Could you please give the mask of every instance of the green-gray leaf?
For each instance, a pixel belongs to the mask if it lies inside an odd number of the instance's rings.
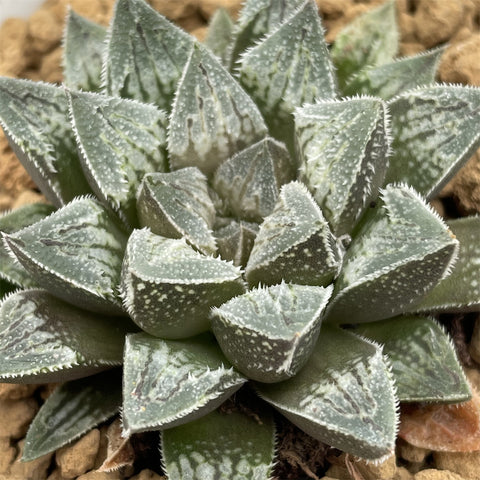
[[[278,197],[281,186],[295,179],[295,168],[288,152],[282,144],[268,137],[236,154],[221,165],[215,173],[213,180],[213,188],[225,201],[229,208],[236,217],[253,222],[261,222],[263,218],[272,213]]]
[[[88,93],[70,92],[69,96],[72,121],[83,167],[90,185],[97,196],[108,206],[115,210],[126,224],[132,228],[138,225],[136,210],[136,193],[143,177],[147,172],[165,171],[167,165],[166,146],[166,114],[153,106],[129,100]]]
[[[480,88],[442,85],[420,88],[400,95],[389,102],[392,124],[393,141],[392,146],[394,151],[385,182],[401,181],[406,182],[428,198],[435,196],[443,186],[470,157],[480,145],[480,130],[478,126],[480,119]]]
[[[67,97],[63,88],[43,83],[10,78],[0,78],[0,123],[13,150],[36,184],[50,201],[59,208],[76,196],[92,192],[83,174],[76,151],[75,142],[68,115]]]
[[[394,387],[390,372],[379,347],[348,332],[323,324],[319,340],[312,356],[304,367],[294,378],[275,384],[257,384],[256,388],[261,397],[278,409],[290,420],[308,434],[319,440],[353,455],[375,461],[388,456],[394,451],[397,419]]]
[[[328,319],[340,323],[351,323],[375,321],[395,316],[403,312],[437,284],[449,271],[457,253],[458,242],[437,214],[433,212],[413,189],[405,186],[395,186],[389,185],[382,193],[383,202],[373,209],[346,253],[341,273],[335,286],[334,296],[329,308]]]
[[[153,9],[144,0],[119,0],[116,4],[114,16],[109,37],[107,56],[104,73],[104,86],[108,94],[125,98],[132,98],[147,103],[152,103],[163,109],[168,110],[172,102],[176,86],[190,53],[194,39],[182,30],[175,26]]]
[[[322,210],[336,236],[351,232],[367,205],[378,196],[378,189],[382,186],[387,169],[387,158],[390,143],[388,118],[385,102],[372,97],[361,97],[339,101],[327,101],[297,109],[295,116],[297,143],[301,162],[300,177],[307,186]]]
[[[4,235],[8,247],[38,284],[60,298],[79,307],[108,314],[122,314],[121,304],[116,291],[119,282],[123,255],[126,246],[127,236],[99,203],[91,198],[85,197],[76,199],[44,219],[15,233]]]
[[[148,430],[170,428],[196,419],[213,411],[245,383],[246,379],[234,370],[222,354],[213,337],[207,334],[181,341],[163,340],[144,333],[140,333],[127,336],[124,362],[123,403],[123,427],[126,434]]]
[[[275,448],[275,429],[272,417],[263,415],[257,419],[235,411],[227,414],[223,414],[216,411],[209,414],[191,423],[163,431],[161,445],[166,472],[170,480],[239,480],[270,480]]]
[[[256,285],[260,284],[269,285],[279,283],[283,280],[293,283],[311,285],[328,285],[337,274],[341,261],[341,253],[327,223],[318,206],[303,184],[296,182],[292,182],[283,186],[276,206],[272,214],[265,218],[257,236],[246,269],[246,276],[250,285]]]
[[[147,174],[143,179],[138,195],[137,207],[139,220],[142,227],[149,227],[153,233],[171,238],[184,238],[194,248],[207,255],[216,253],[216,243],[211,230],[215,220],[215,207],[209,195],[206,177],[196,167],[189,167],[168,173],[157,173]]]
[[[211,307],[220,305],[234,296],[245,292],[240,269],[221,259],[202,255],[186,244],[185,239],[170,239],[151,233],[148,229],[134,230],[129,239],[122,272],[121,289],[125,306],[134,321],[145,331],[153,335],[165,338],[185,338],[206,330],[211,326],[208,316]]]
[[[230,16],[224,8],[218,8],[211,18],[206,37],[205,44],[220,60],[223,65],[227,68],[229,67],[229,49],[232,39],[234,25]]]
[[[295,375],[305,364],[312,352],[319,334],[323,312],[332,292],[332,286],[326,288],[306,285],[287,284],[283,283],[271,287],[254,289],[225,303],[219,307],[211,309],[212,329],[225,355],[239,371],[254,380],[269,383],[285,380]]]
[[[388,356],[391,365],[399,400],[412,402],[450,402],[454,403],[468,401],[471,397],[471,392],[464,373],[455,353],[453,345],[449,338],[432,318],[407,316],[373,323],[363,324],[357,332],[383,345],[384,354]]]
[[[62,301],[43,290],[31,290],[14,293],[7,297],[0,306],[0,379],[4,382],[40,383],[64,381],[87,376],[114,366],[121,365],[125,334],[132,326],[130,322],[123,318],[100,315],[87,312]]]
[[[26,437],[22,460],[30,461],[51,452],[76,439],[86,432],[117,413],[121,405],[121,385],[122,379],[120,370],[115,370],[69,382],[59,386],[46,400],[30,425]]]
[[[78,90],[93,91],[99,91],[101,84],[101,76],[106,37],[107,33],[105,28],[95,23],[94,23],[70,10],[67,20],[64,44],[64,81],[67,87]]]
[[[218,61],[215,56],[202,46],[196,44],[178,87],[170,121],[168,148],[170,155],[170,164],[174,170],[187,166],[195,166],[206,174],[210,174],[225,160],[238,151],[258,141],[266,135],[267,128],[256,105]]]

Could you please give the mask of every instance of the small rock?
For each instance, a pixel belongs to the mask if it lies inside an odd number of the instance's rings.
[[[0,75],[5,76],[19,76],[29,63],[30,59],[26,51],[28,43],[28,30],[26,21],[18,18],[10,18],[3,23],[0,29],[0,44],[2,47],[0,50]]]
[[[0,400],[17,400],[25,398],[30,397],[38,387],[38,385],[22,384],[0,383]]]
[[[2,436],[14,439],[19,439],[25,436],[29,425],[38,410],[38,404],[34,398],[29,397],[29,398],[17,400],[0,400],[0,431]]]
[[[50,453],[31,461],[27,462],[20,461],[23,454],[24,440],[21,440],[18,444],[18,453],[16,458],[10,469],[10,475],[13,477],[17,476],[26,480],[46,480],[48,470],[50,466],[53,453]]]
[[[242,4],[239,0],[202,0],[199,4],[199,8],[202,15],[207,20],[220,8],[227,10],[230,15],[234,18],[236,18]],[[338,3],[341,3],[341,0],[337,0]]]
[[[197,1],[195,0],[176,1],[168,0],[148,0],[151,6],[160,13],[166,17],[172,20],[177,21],[182,18],[185,18],[195,14],[197,7]]]
[[[10,468],[15,459],[16,455],[16,448],[12,446],[9,437],[0,437],[0,474],[5,474],[9,472]]]
[[[400,457],[408,462],[418,464],[422,464],[427,456],[430,452],[430,450],[423,448],[415,446],[407,442],[400,439],[397,443],[397,452]]]
[[[123,475],[119,471],[105,472],[91,471],[80,476],[75,480],[123,480]]]
[[[364,480],[376,480],[385,479],[385,480],[393,478],[396,472],[396,460],[395,455],[393,455],[383,462],[379,464],[375,464],[371,462],[367,462],[363,460],[354,461],[355,468],[357,469],[361,476],[363,476]]]
[[[414,477],[408,469],[404,467],[398,467],[394,476],[392,480],[413,480]]]
[[[480,480],[480,451],[476,451],[472,452],[434,452],[433,456],[436,467],[442,470],[447,470],[462,476],[466,480]]]
[[[55,469],[47,478],[47,480],[66,480],[61,474],[61,472],[59,468],[55,468]]]
[[[32,39],[32,47],[39,53],[45,53],[50,51],[59,45],[62,37],[63,29],[63,22],[56,19],[46,10],[41,9],[31,15],[28,20],[28,28],[29,34]]]
[[[139,473],[131,478],[130,480],[166,480],[166,477],[158,475],[157,473],[149,469],[144,469]]]
[[[38,203],[46,203],[45,197],[41,194],[33,190],[28,189],[21,191],[13,203],[11,208],[18,208],[25,205],[29,204]]]
[[[419,472],[414,475],[414,480],[466,480],[465,478],[452,472],[447,471],[445,470],[427,469]]]
[[[400,42],[399,52],[401,56],[412,56],[417,54],[425,50],[425,48],[421,43],[417,42]]]
[[[320,12],[323,17],[332,18],[337,18],[341,16],[347,9],[351,7],[352,1],[350,0],[317,0],[317,4]]]
[[[39,73],[43,80],[50,83],[56,83],[60,84],[63,80],[62,66],[63,50],[63,46],[58,46],[57,48],[45,55],[42,59],[39,71]]]

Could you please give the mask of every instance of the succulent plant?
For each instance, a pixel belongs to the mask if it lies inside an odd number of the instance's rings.
[[[314,0],[285,2],[275,0],[247,1],[235,25],[223,11],[214,16],[205,45],[176,27],[141,0],[118,0],[108,32],[71,11],[65,37],[65,86],[0,78],[0,122],[11,146],[52,205],[32,204],[0,217],[4,243],[0,253],[3,302],[0,307],[0,380],[8,382],[64,382],[40,409],[28,432],[23,459],[29,460],[53,450],[121,411],[124,435],[160,429],[164,468],[170,478],[269,478],[274,460],[274,412],[279,412],[311,436],[366,460],[379,461],[394,452],[400,402],[462,402],[470,399],[470,389],[451,342],[431,314],[480,308],[478,216],[445,223],[427,203],[480,145],[480,89],[434,83],[435,70],[442,50],[396,60],[398,38],[393,1],[363,16],[341,32],[332,49],[327,46]],[[217,408],[246,383],[258,396],[259,414],[223,413]]]

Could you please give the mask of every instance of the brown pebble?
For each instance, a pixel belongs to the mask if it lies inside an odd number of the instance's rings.
[[[468,480],[480,480],[480,451],[476,451],[472,452],[434,452],[433,455],[436,467],[441,470],[447,470],[457,474]],[[421,478],[420,476],[420,480],[427,480]],[[454,476],[452,480],[457,479]],[[418,480],[416,476],[414,480]],[[440,477],[437,477],[440,480]]]
[[[106,472],[102,472],[92,471],[79,476],[76,480],[123,480],[123,475],[118,471]]]
[[[0,75],[5,76],[19,76],[29,63],[30,59],[26,52],[28,41],[28,29],[26,20],[15,18],[10,18],[3,23],[0,29],[0,44],[2,47],[0,50]]]
[[[0,431],[2,436],[14,439],[19,439],[25,436],[29,425],[38,410],[38,405],[35,399],[29,397],[29,398],[17,400],[0,400]]]
[[[408,462],[418,464],[422,464],[431,451],[427,449],[415,446],[401,439],[397,440],[397,453],[400,457]]]
[[[17,476],[26,480],[46,480],[48,470],[50,466],[53,455],[53,453],[47,454],[28,462],[20,461],[23,453],[24,440],[21,440],[18,444],[18,455],[10,470],[10,474],[13,477]]]
[[[28,28],[29,34],[32,39],[32,47],[39,53],[45,53],[50,51],[59,45],[62,37],[63,29],[63,22],[58,21],[47,11],[41,8],[28,18]]]
[[[0,400],[17,400],[25,398],[30,397],[38,387],[38,385],[24,384],[20,384],[0,383]]]
[[[52,51],[44,56],[43,57],[40,66],[39,73],[43,80],[47,82],[60,84],[63,80],[62,63],[63,48],[59,46]]]
[[[10,468],[16,457],[17,452],[15,447],[11,443],[10,439],[7,437],[0,437],[0,474],[5,474],[9,472]]]
[[[161,476],[155,472],[149,469],[144,469],[139,473],[131,478],[130,480],[166,480],[166,478],[167,477]]]
[[[396,459],[394,454],[387,459],[381,463],[378,464],[362,460],[354,461],[353,464],[355,468],[365,480],[374,480],[389,479],[393,478],[396,472]]]
[[[203,0],[199,2],[199,9],[203,17],[208,20],[219,8],[223,8],[234,18],[236,18],[242,4],[241,0]],[[338,4],[343,0],[337,0]]]
[[[419,472],[414,475],[414,480],[468,480],[464,477],[456,474],[455,473],[444,470],[427,469]]]

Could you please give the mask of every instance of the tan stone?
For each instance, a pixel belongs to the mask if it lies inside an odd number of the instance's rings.
[[[398,16],[398,21],[400,29],[400,36],[402,42],[416,42],[415,33],[415,23],[413,18],[411,15],[404,13],[400,13]]]
[[[56,452],[56,461],[60,469],[62,476],[68,478],[73,478],[81,475],[92,469],[94,466],[100,443],[100,431],[97,429],[93,429],[73,444],[63,447]]]
[[[123,480],[124,476],[119,472],[121,471],[105,472],[92,471],[79,476],[76,480]]]
[[[39,72],[42,79],[47,82],[60,84],[63,80],[63,69],[62,64],[63,48],[59,46],[49,53],[43,57],[40,65]]]
[[[26,433],[29,425],[38,410],[38,405],[35,399],[31,398],[16,400],[0,400],[0,431],[2,436],[8,437],[14,439],[22,438]]]
[[[50,51],[59,45],[62,37],[63,29],[63,23],[54,18],[49,12],[41,8],[28,18],[28,30],[32,40],[32,46],[36,52],[45,53]]]
[[[7,437],[0,437],[0,474],[5,474],[9,472],[11,465],[14,461],[16,457],[16,448],[11,445],[11,440]]]
[[[11,208],[18,208],[25,205],[36,203],[46,203],[45,197],[41,194],[32,190],[28,189],[21,192],[17,197],[13,203]]]
[[[198,4],[198,0],[187,0],[183,1],[173,0],[148,0],[152,7],[160,13],[170,19],[177,21],[182,18],[188,17],[194,14],[197,10]]]
[[[241,0],[201,0],[199,3],[199,9],[201,13],[204,18],[208,19],[220,8],[227,10],[230,15],[234,18],[236,18],[242,4]],[[336,0],[340,3],[341,3],[341,0]]]
[[[363,460],[354,461],[353,463],[356,469],[365,480],[393,479],[397,469],[396,464],[396,459],[394,454],[381,463],[377,464],[371,462],[367,462]]]
[[[10,473],[13,477],[17,476],[26,480],[46,480],[47,476],[47,472],[50,466],[53,455],[53,453],[47,454],[34,460],[27,462],[22,462],[21,459],[23,453],[24,439],[18,443],[18,454],[16,460],[11,466]]]
[[[473,452],[434,452],[433,456],[436,467],[442,470],[447,470],[462,476],[466,480],[480,480],[480,451]]]
[[[15,18],[10,18],[3,23],[0,29],[0,44],[3,48],[0,48],[0,75],[7,76],[19,76],[28,64],[30,59],[26,52],[28,41],[28,29],[26,20]]]
[[[56,468],[47,478],[47,480],[68,480],[66,479],[61,474],[61,472],[59,468]]]
[[[417,54],[425,50],[425,48],[421,43],[415,42],[402,42],[400,43],[399,54],[402,56],[412,56]]]
[[[350,8],[352,4],[352,0],[317,0],[317,5],[322,16],[328,18],[337,18],[343,15],[344,12]]]
[[[351,480],[351,477],[346,466],[342,465],[333,465],[326,471],[326,476],[329,477],[340,480]]]
[[[451,472],[445,470],[427,469],[419,472],[414,475],[414,480],[467,480],[461,476]]]
[[[149,469],[144,469],[136,475],[130,478],[132,479],[129,480],[166,480],[166,477],[162,476],[161,476],[155,472]]]
[[[403,467],[398,467],[392,480],[413,480],[413,476],[407,468]]]
[[[38,385],[24,384],[20,384],[0,383],[0,400],[17,400],[25,398],[30,397],[38,387]]]
[[[419,464],[424,463],[425,459],[430,452],[430,450],[423,448],[415,446],[407,442],[400,439],[397,443],[397,453],[400,457],[408,462]]]

